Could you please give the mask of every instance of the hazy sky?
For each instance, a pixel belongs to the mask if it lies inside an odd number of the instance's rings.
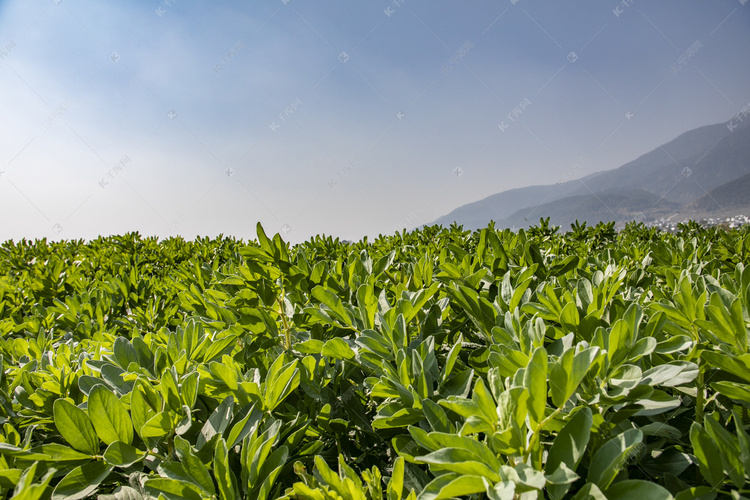
[[[471,1],[226,1],[151,0],[147,1],[0,0],[0,240],[27,238],[88,238],[137,230],[146,235],[255,237],[255,222],[295,243],[320,233],[351,239],[409,229],[432,221],[459,206],[510,188],[568,180],[623,164],[690,129],[728,120],[750,102],[750,4],[749,0],[699,1],[584,0],[557,2],[526,0]]]

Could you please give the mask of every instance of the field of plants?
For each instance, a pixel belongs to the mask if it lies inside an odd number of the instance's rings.
[[[0,498],[25,499],[177,499],[434,500],[451,498],[500,499],[705,499],[750,497],[750,226],[730,231],[687,224],[675,235],[634,223],[616,233],[613,224],[575,225],[566,234],[544,221],[527,231],[430,227],[350,244],[322,236],[293,247],[257,226],[257,240],[146,238],[134,233],[85,241],[9,241],[0,246]]]

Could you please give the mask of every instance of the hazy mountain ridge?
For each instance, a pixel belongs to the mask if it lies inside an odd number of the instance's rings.
[[[468,229],[484,228],[490,220],[496,221],[496,227],[521,227],[537,224],[540,217],[550,217],[552,223],[566,227],[576,220],[594,223],[601,221],[653,220],[681,211],[709,210],[714,211],[750,207],[750,190],[731,186],[732,182],[750,173],[750,121],[745,121],[732,130],[724,123],[706,126],[691,130],[616,169],[594,173],[583,178],[555,184],[533,186],[505,191],[463,206],[436,220],[434,224],[449,225],[456,222]]]
[[[601,221],[605,221],[631,219],[638,220],[645,217],[645,212],[649,213],[650,218],[667,216],[680,208],[679,204],[653,194],[641,189],[629,189],[610,189],[594,194],[572,196],[541,205],[531,210],[523,209],[516,212],[503,221],[503,225],[510,227],[523,227],[537,224],[540,218],[549,216],[553,224],[567,227],[575,220],[586,221],[590,224],[595,224]]]
[[[710,212],[725,210],[733,210],[748,206],[748,198],[750,198],[750,173],[738,178],[713,189],[703,196],[691,202],[688,206],[691,210]]]

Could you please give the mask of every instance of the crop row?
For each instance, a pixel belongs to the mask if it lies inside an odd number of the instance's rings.
[[[427,500],[461,497],[497,499],[706,498],[747,495],[750,476],[750,350],[750,229],[726,231],[686,224],[674,235],[633,223],[617,234],[611,224],[575,225],[566,234],[544,221],[527,231],[430,227],[350,244],[322,236],[293,247],[257,226],[257,240],[246,242],[227,237],[159,240],[134,233],[88,241],[10,241],[0,246],[0,496],[7,498],[197,499],[201,498]]]

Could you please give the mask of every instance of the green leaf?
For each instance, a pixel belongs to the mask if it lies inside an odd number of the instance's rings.
[[[575,332],[577,328],[580,323],[580,317],[578,309],[575,303],[570,302],[562,309],[560,317],[560,322],[566,332]]]
[[[404,474],[405,466],[404,468],[405,461],[403,457],[398,457],[394,462],[392,473],[386,489],[387,500],[401,500],[404,482]]]
[[[594,361],[600,354],[599,347],[591,347],[576,353],[573,348],[567,349],[559,359],[552,367],[549,373],[549,380],[552,399],[554,405],[561,408],[569,398],[573,395]]]
[[[164,436],[173,430],[173,423],[171,415],[168,411],[163,411],[155,415],[146,422],[143,426],[140,433],[142,438],[152,438]]]
[[[316,455],[314,458],[315,470],[320,477],[323,483],[332,487],[337,491],[340,491],[344,489],[342,478],[332,471],[321,455]]]
[[[496,470],[500,468],[501,463],[496,456],[487,445],[473,438],[459,435],[452,433],[433,432],[428,435],[429,442],[434,443],[433,447],[426,443],[429,449],[434,451],[443,448],[457,448],[465,450],[473,454],[474,456],[473,460],[481,461],[491,469]],[[410,430],[415,437],[423,437],[416,428],[410,428]]]
[[[265,463],[269,456],[274,445],[278,439],[278,435],[281,427],[281,421],[277,420],[271,425],[259,437],[250,436],[246,437],[243,443],[242,455],[243,469],[243,482],[251,487],[257,487],[264,479]]]
[[[747,329],[743,318],[742,303],[739,299],[735,298],[728,307],[722,300],[719,293],[712,293],[710,299],[710,304],[706,306],[706,312],[710,321],[701,320],[697,323],[709,330],[721,341],[726,342],[735,346],[738,352],[745,353],[748,347],[747,336]]]
[[[353,327],[354,323],[349,311],[343,304],[340,298],[333,292],[321,286],[316,286],[312,292],[312,297],[319,301],[327,307],[326,311],[335,319],[339,321],[344,327]]]
[[[338,459],[338,474],[341,479],[348,479],[355,485],[360,489],[363,485],[361,479],[353,469],[347,465],[343,454],[339,454]]]
[[[175,427],[175,433],[180,436],[186,434],[192,427],[193,421],[192,417],[192,413],[189,407],[183,404],[182,408],[182,412],[184,415],[180,420]]]
[[[658,342],[654,352],[661,354],[672,354],[678,352],[688,351],[693,346],[694,342],[691,338],[685,335],[675,335],[661,342]],[[662,315],[664,313],[656,313]]]
[[[113,344],[113,355],[114,359],[121,368],[127,369],[131,362],[139,365],[139,358],[136,350],[127,338],[121,336],[116,338]]]
[[[79,500],[91,496],[114,468],[100,461],[95,461],[84,465],[77,467],[68,473],[55,487],[51,497],[52,500]]]
[[[49,456],[49,461],[52,462],[75,461],[88,461],[91,459],[91,455],[87,453],[83,453],[76,451],[70,447],[54,443],[50,443],[33,448],[29,451],[42,453]]]
[[[168,406],[173,412],[180,412],[182,404],[178,388],[178,383],[176,371],[173,367],[164,371],[161,378],[160,388],[162,395]],[[237,389],[236,385],[233,390]]]
[[[196,442],[196,447],[199,451],[215,434],[222,434],[226,429],[232,419],[234,404],[234,396],[227,396],[222,402],[213,412],[202,428]]]
[[[224,355],[230,355],[237,344],[237,335],[231,335],[210,343],[207,348],[203,357],[205,363],[208,363],[216,359],[220,359]]]
[[[395,409],[391,406],[381,408],[372,423],[373,429],[387,429],[403,427],[419,422],[424,416],[422,411],[411,408],[401,408]],[[398,402],[395,406],[400,406]]]
[[[157,469],[158,474],[162,477],[188,482],[192,484],[203,491],[203,489],[194,480],[190,472],[189,473],[184,464],[178,461],[168,460],[159,462]]]
[[[662,422],[653,422],[651,423],[639,428],[645,436],[651,436],[664,437],[674,441],[680,440],[682,433],[679,429]]]
[[[666,449],[655,450],[650,453],[645,455],[639,462],[638,467],[653,477],[671,475],[678,476],[682,473],[696,461],[688,454],[679,451],[674,447],[670,447]]]
[[[185,481],[167,478],[154,478],[146,481],[144,485],[146,492],[157,497],[161,495],[168,500],[202,500],[202,490],[192,483]]]
[[[143,500],[144,498],[138,490],[129,486],[117,486],[111,494],[101,494],[97,496],[97,500]]]
[[[537,470],[525,463],[520,463],[513,467],[506,465],[501,466],[502,473],[506,478],[515,483],[517,488],[521,491],[540,490],[546,485],[546,479],[544,475],[541,471]]]
[[[96,386],[92,390],[89,396],[88,405],[88,413],[98,436],[107,445],[119,440],[127,444],[131,444],[133,440],[133,429],[132,422],[124,405],[116,395],[104,386]]]
[[[447,415],[443,409],[436,403],[426,398],[422,403],[423,405],[423,410],[424,414],[434,431],[449,433],[454,432],[455,429],[449,420]]]
[[[233,426],[226,441],[228,449],[234,448],[238,444],[249,434],[255,430],[261,421],[263,416],[262,412],[253,405],[247,412],[244,418]]]
[[[616,436],[604,444],[593,456],[589,470],[588,477],[588,481],[594,483],[601,488],[606,489],[616,477],[620,469],[628,459],[632,451],[641,443],[643,436],[641,431],[637,429],[629,429],[624,432]]]
[[[448,289],[455,301],[464,309],[466,313],[478,329],[484,336],[489,337],[496,322],[497,310],[488,300],[481,296],[473,289],[459,284],[457,289],[451,288]]]
[[[672,500],[673,497],[668,490],[654,482],[642,480],[624,480],[613,485],[605,491],[608,500],[628,500],[636,498],[638,499],[659,500]]]
[[[78,380],[78,386],[82,393],[88,396],[91,390],[94,386],[99,385],[108,385],[100,378],[87,375],[81,375]]]
[[[427,455],[415,457],[417,460],[429,464],[433,464],[441,466],[436,470],[447,470],[462,474],[486,477],[495,483],[501,479],[498,473],[477,459],[480,458],[471,451],[459,448],[443,448]]]
[[[440,375],[440,384],[443,385],[448,379],[452,371],[457,359],[461,349],[461,345],[463,341],[463,337],[460,333],[456,342],[450,350],[446,358],[445,364],[442,371]]]
[[[547,353],[544,347],[538,347],[534,351],[524,374],[524,385],[530,394],[527,400],[527,406],[532,425],[534,427],[544,420],[547,400]]]
[[[710,386],[717,391],[727,397],[741,402],[750,403],[750,384],[745,384],[733,382],[722,381],[720,382],[714,382],[710,383]]]
[[[24,471],[20,469],[0,469],[0,487],[6,490],[10,490],[14,488],[19,482]],[[26,469],[27,471],[30,469]]]
[[[75,449],[89,455],[93,455],[99,452],[99,441],[91,421],[84,411],[79,408],[68,401],[63,399],[57,399],[53,406],[53,410],[55,425],[62,437]]]
[[[135,430],[141,438],[147,438],[143,434],[143,428],[146,423],[158,413],[162,411],[162,399],[160,395],[144,377],[138,377],[131,392],[130,409],[132,420]]]
[[[501,348],[502,354],[495,351],[490,352],[489,360],[490,364],[493,368],[497,368],[501,376],[506,377],[513,377],[519,368],[525,368],[527,365],[529,360],[528,356],[521,351],[507,348],[503,349]],[[572,361],[573,353],[570,356]],[[552,385],[550,386],[553,388],[556,386]],[[553,391],[553,398],[555,393]]]
[[[130,342],[136,351],[138,358],[138,364],[143,368],[153,373],[154,369],[154,355],[147,344],[139,337],[133,337]]]
[[[325,342],[325,343],[321,351],[321,355],[341,360],[348,359],[355,359],[355,353],[343,339],[336,337]]]
[[[697,487],[692,487],[682,491],[675,496],[675,500],[714,500],[717,495],[716,489],[708,486],[699,486]]]
[[[709,434],[699,423],[693,421],[690,431],[690,440],[693,447],[693,453],[698,461],[700,472],[709,484],[716,486],[723,482],[724,476],[721,455],[718,448]]]
[[[146,452],[141,451],[133,446],[120,441],[116,441],[109,445],[103,455],[105,462],[111,465],[121,467],[128,467],[141,460],[146,456]]]
[[[203,490],[210,495],[216,494],[213,481],[207,469],[198,457],[193,452],[189,443],[177,435],[174,439],[174,444],[176,453],[186,471],[188,471],[192,481]]]
[[[621,364],[611,374],[609,378],[609,384],[614,388],[627,391],[637,386],[642,380],[642,371],[637,365],[627,364]]]
[[[272,257],[274,256],[274,245],[272,241],[267,236],[260,222],[258,222],[256,226],[256,232],[258,241],[260,246],[262,250]]]
[[[109,387],[114,389],[119,396],[124,396],[132,391],[133,382],[124,380],[124,376],[128,373],[125,370],[114,364],[110,363],[106,363],[101,368],[101,377],[106,382]]]
[[[477,415],[491,425],[495,423],[497,419],[497,412],[495,403],[492,396],[484,384],[483,379],[478,378],[475,384],[472,399],[476,404],[481,413]]]
[[[184,377],[180,385],[180,392],[181,398],[185,405],[191,410],[193,409],[197,400],[200,377],[199,373],[195,371]]]
[[[694,363],[686,361],[673,361],[667,364],[662,364],[654,367],[643,373],[643,379],[641,383],[653,386],[659,385],[667,387],[674,387],[691,383],[698,375],[698,366]]]
[[[365,329],[370,329],[374,328],[374,319],[377,312],[378,299],[375,295],[373,285],[369,284],[362,284],[357,290],[357,304],[360,311],[360,319],[361,319]]]
[[[323,341],[316,339],[310,339],[303,342],[299,342],[294,344],[294,349],[299,352],[305,354],[321,354],[324,345]]]
[[[300,378],[299,370],[297,367],[298,360],[295,360],[285,365],[283,363],[285,357],[279,356],[269,369],[266,380],[265,393],[263,396],[266,410],[271,411],[277,407],[299,384]]]
[[[18,476],[18,480],[12,496],[13,500],[38,500],[49,497],[49,490],[48,486],[56,471],[54,468],[47,470],[41,478],[39,483],[32,483],[36,474],[38,463],[35,462]],[[13,477],[17,474],[12,473]]]
[[[4,456],[17,457],[26,461],[40,461],[45,462],[50,460],[50,456],[45,454],[29,450],[25,450],[15,446],[0,442],[0,456]]]
[[[740,452],[740,457],[742,458],[745,471],[750,471],[750,437],[744,429],[742,425],[736,425],[735,428],[737,433],[738,445]],[[733,410],[733,415],[735,422],[742,422],[737,412]]]
[[[608,500],[606,496],[602,492],[596,484],[592,483],[585,484],[571,500]]]
[[[257,493],[258,500],[266,500],[270,494],[277,478],[281,472],[289,457],[289,448],[286,446],[281,446],[272,453],[265,461],[260,471],[259,476],[264,478]]]
[[[743,354],[738,356],[728,356],[723,353],[707,351],[703,351],[700,356],[710,365],[732,374],[750,383],[750,353]]]
[[[568,486],[575,482],[580,477],[574,471],[567,467],[566,463],[561,463],[557,469],[551,474],[545,475],[545,479],[548,486],[548,492],[554,498],[561,498],[567,490],[561,495],[552,495],[549,488],[553,486]]]
[[[218,361],[214,361],[209,364],[210,371],[213,375],[226,385],[229,391],[237,391],[239,387],[240,377],[233,367],[224,364]]]
[[[564,275],[576,268],[579,262],[579,257],[575,255],[570,255],[565,257],[561,262],[557,263],[549,268],[549,276],[557,276]]]
[[[724,470],[738,489],[743,487],[745,483],[745,470],[743,460],[740,454],[739,444],[733,435],[726,430],[712,415],[705,417],[705,429],[712,438],[721,456]]]
[[[418,496],[418,500],[436,500],[447,499],[484,492],[485,488],[483,478],[479,476],[464,475],[450,472],[441,475],[430,482],[422,491]]]
[[[220,500],[233,500],[239,496],[237,489],[235,474],[231,471],[229,464],[228,452],[226,444],[223,438],[219,438],[214,451],[214,475],[218,486],[218,490]]]
[[[637,341],[629,351],[627,357],[628,362],[634,362],[641,358],[650,354],[655,350],[658,344],[657,340],[652,337],[644,337]]]
[[[546,471],[557,471],[563,464],[574,472],[584,455],[590,438],[591,429],[593,422],[591,409],[585,406],[573,416],[558,433],[549,450],[546,465]],[[548,488],[551,497],[557,499],[563,497],[569,488],[569,485],[553,485]]]
[[[514,500],[517,498],[515,492],[516,486],[514,482],[510,481],[501,481],[493,485],[484,478],[485,488],[485,492],[489,500]]]

